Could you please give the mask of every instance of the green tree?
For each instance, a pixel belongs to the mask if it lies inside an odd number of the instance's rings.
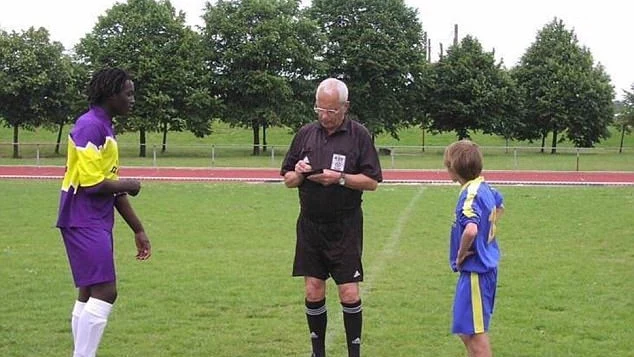
[[[593,66],[593,60],[589,49],[580,46],[574,32],[567,29],[561,20],[556,18],[540,30],[535,41],[521,58],[520,64],[513,72],[515,79],[523,89],[526,112],[522,122],[523,130],[521,139],[535,140],[541,137],[543,153],[547,134],[552,133],[551,153],[556,153],[556,144],[566,137],[579,146],[591,146],[608,135],[607,126],[612,119],[612,110],[613,90],[608,77],[601,66]]]
[[[626,134],[631,134],[634,129],[634,84],[632,84],[631,91],[624,91],[624,99],[619,108],[614,120],[613,126],[617,128],[620,132],[621,136],[620,140],[619,153],[622,153],[624,138]]]
[[[300,9],[301,0],[241,0],[229,1],[219,0],[213,5],[208,2],[204,17],[205,25],[203,34],[207,49],[207,64],[216,75],[214,84],[224,105],[223,120],[233,125],[253,129],[253,155],[260,155],[260,127],[263,133],[263,150],[266,150],[266,127],[285,123],[304,122],[312,107],[306,89],[318,70],[314,55],[319,45],[317,26],[306,18]]]
[[[185,24],[185,15],[182,11],[177,14],[175,9],[168,0],[130,0],[125,4],[118,3],[101,16],[90,34],[81,40],[76,52],[94,69],[108,66],[117,66],[130,72],[135,82],[136,96],[135,108],[124,129],[139,131],[140,156],[146,156],[146,132],[162,130],[164,134],[164,150],[168,130],[179,130],[188,129],[198,136],[203,136],[212,133],[210,128],[215,101],[209,91],[201,89],[202,82],[209,77],[201,59],[200,43],[198,35]]]
[[[483,128],[483,132],[499,135],[505,139],[507,150],[509,145],[509,141],[520,137],[518,133],[522,131],[522,118],[524,117],[525,109],[524,96],[521,88],[514,79],[510,71],[501,68],[500,75],[501,85],[495,102],[491,104],[498,107],[497,115],[490,118]]]
[[[458,139],[470,138],[470,131],[481,130],[485,133],[495,133],[508,138],[512,136],[514,127],[512,119],[517,105],[514,101],[516,91],[515,86],[511,78],[502,67],[501,63],[496,64],[493,52],[484,52],[478,40],[470,36],[465,36],[458,44],[450,47],[447,52],[434,66],[435,74],[435,83],[429,104],[429,109],[432,120],[430,129],[436,132],[456,131]]]
[[[72,123],[76,117],[87,110],[87,105],[85,91],[89,78],[88,69],[85,64],[74,61],[70,55],[64,54],[61,59],[61,71],[57,77],[56,83],[58,96],[51,98],[52,111],[50,117],[43,123],[45,127],[57,131],[55,150],[56,155],[60,153],[60,147],[64,128],[67,123]]]
[[[614,90],[608,75],[600,64],[593,67],[591,53],[583,51],[587,61],[584,68],[576,73],[577,78],[573,81],[578,83],[572,91],[574,95],[569,96],[567,106],[570,112],[565,133],[567,139],[574,143],[576,147],[592,147],[602,139],[610,137],[608,128],[614,118]]]
[[[50,42],[48,31],[44,28],[36,29],[32,27],[26,31],[9,33],[0,31],[0,117],[4,119],[6,125],[13,128],[13,158],[19,158],[19,128],[31,130],[42,124],[46,118],[53,116],[64,90],[60,83],[64,83],[66,75],[62,62],[63,46],[58,42]]]
[[[424,112],[418,110],[424,99],[423,84],[415,82],[424,78],[421,73],[424,69],[426,51],[421,24],[418,20],[416,10],[405,5],[404,0],[314,0],[309,13],[320,25],[326,40],[320,54],[327,66],[327,76],[342,79],[350,89],[350,114],[355,117],[367,127],[373,136],[386,132],[398,139],[398,128],[417,121],[421,122]]]
[[[412,66],[413,70],[411,74],[413,80],[408,84],[408,88],[403,95],[404,110],[408,113],[414,113],[403,121],[409,126],[420,127],[421,131],[421,145],[423,152],[425,149],[425,134],[431,126],[431,118],[429,114],[430,110],[429,102],[431,101],[431,96],[434,91],[436,81],[435,78],[435,73],[432,63],[425,62]]]

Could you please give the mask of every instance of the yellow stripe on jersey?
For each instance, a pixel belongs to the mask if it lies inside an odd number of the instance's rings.
[[[481,176],[477,178],[468,182],[463,186],[463,191],[466,187],[467,191],[467,195],[465,199],[463,204],[462,211],[465,216],[470,218],[475,216],[475,213],[472,208],[473,201],[475,197],[480,185],[485,179]]]
[[[68,139],[68,151],[67,168],[62,185],[62,191],[68,191],[72,186],[76,189],[79,187],[90,187],[98,184],[105,179],[118,179],[118,168],[119,164],[117,143],[113,137],[107,137],[103,146],[98,147],[89,141],[84,147],[78,147],[70,136]]]
[[[76,147],[77,159],[77,168],[80,186],[87,187],[93,186],[103,181],[105,177],[102,167],[102,153],[99,148],[89,141],[85,147]]]
[[[118,145],[114,137],[107,136],[105,142],[102,152],[104,172],[106,179],[118,180],[119,176],[118,174],[119,166],[119,156]]]
[[[470,275],[471,291],[472,313],[474,330],[474,334],[482,333],[486,331],[484,331],[484,318],[483,313],[481,293],[479,283],[479,274],[472,271]]]

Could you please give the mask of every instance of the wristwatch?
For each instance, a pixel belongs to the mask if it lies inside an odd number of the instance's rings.
[[[344,186],[345,186],[346,181],[345,178],[345,173],[343,172],[342,171],[338,181],[339,185]]]

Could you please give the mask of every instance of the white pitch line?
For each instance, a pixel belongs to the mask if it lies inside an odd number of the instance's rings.
[[[209,177],[187,176],[133,176],[121,176],[121,178],[130,179],[137,179],[142,181],[203,182],[252,182],[275,183],[284,181],[280,178],[252,177],[251,178],[239,177]],[[494,185],[517,186],[634,186],[634,182],[629,182],[623,181],[619,182],[601,181],[543,181],[521,180],[488,180],[487,182]],[[437,185],[456,185],[449,180],[419,179],[389,179],[383,181],[383,185],[403,185],[414,184]],[[64,177],[60,175],[6,175],[0,174],[0,179],[37,180],[60,180]]]
[[[372,282],[376,280],[382,274],[389,259],[394,255],[394,251],[399,245],[403,229],[427,186],[421,186],[414,196],[412,197],[407,206],[399,216],[395,226],[390,235],[388,241],[384,244],[383,248],[371,266],[366,271],[362,288],[361,300],[366,301],[372,290]],[[341,314],[336,314],[341,317],[336,320],[334,324],[329,321],[328,325],[330,326],[326,334],[326,347],[330,346],[336,337],[344,336],[343,325]]]

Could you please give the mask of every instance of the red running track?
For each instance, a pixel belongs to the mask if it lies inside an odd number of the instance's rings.
[[[121,178],[135,178],[145,180],[180,181],[232,181],[271,182],[282,181],[278,169],[256,168],[187,168],[121,167],[120,172]],[[619,172],[533,171],[485,171],[483,174],[488,182],[499,184],[556,185],[634,185],[634,171]],[[423,183],[446,184],[451,183],[446,172],[442,170],[383,170],[385,183]],[[0,166],[0,179],[61,179],[65,168],[56,166]]]

